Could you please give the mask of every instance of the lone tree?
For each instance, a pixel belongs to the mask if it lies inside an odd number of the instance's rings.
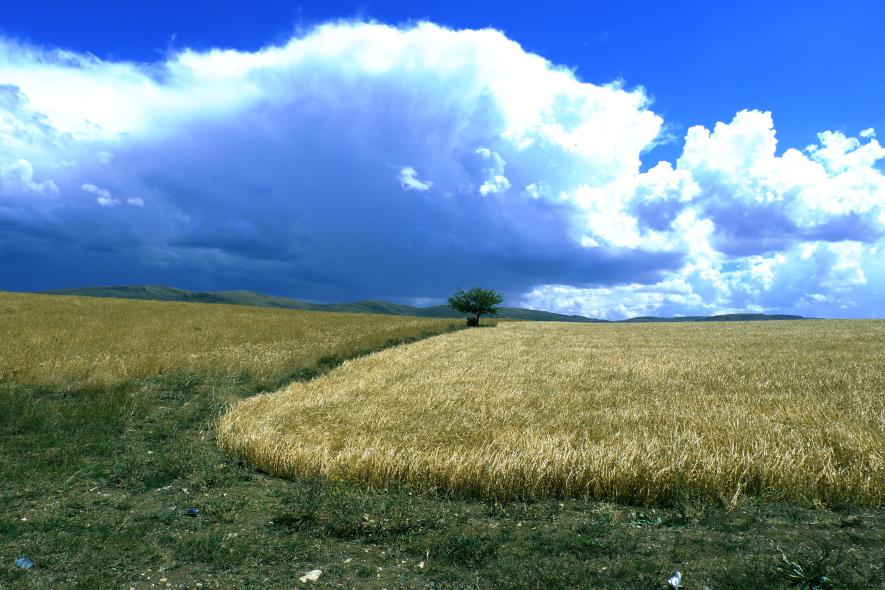
[[[474,316],[467,318],[467,326],[478,326],[481,315],[495,315],[498,311],[497,305],[503,301],[503,296],[499,293],[493,290],[476,287],[466,291],[459,288],[453,296],[449,298],[448,303],[454,309],[460,312]]]

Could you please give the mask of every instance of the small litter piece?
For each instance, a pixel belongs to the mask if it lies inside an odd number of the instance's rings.
[[[681,573],[677,570],[667,581],[669,587],[673,590],[679,590],[680,588],[682,577]]]
[[[23,569],[31,569],[34,565],[31,559],[24,555],[15,560],[15,564],[18,568]]]
[[[299,582],[305,583],[309,581],[312,582],[318,580],[322,574],[322,570],[315,569],[308,572],[299,578]]]
[[[198,516],[201,512],[198,508],[192,507],[188,507],[186,510],[186,514],[189,516],[194,517]]]

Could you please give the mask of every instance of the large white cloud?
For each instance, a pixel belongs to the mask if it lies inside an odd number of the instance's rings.
[[[184,286],[258,288],[318,299],[377,297],[434,300],[457,286],[484,284],[504,290],[510,298],[545,308],[608,317],[638,314],[754,310],[869,315],[882,288],[885,182],[876,164],[885,154],[870,128],[853,137],[824,131],[814,146],[778,152],[771,114],[744,110],[729,123],[688,129],[681,158],[641,171],[641,156],[659,140],[663,123],[640,88],[588,84],[493,30],[455,31],[427,23],[401,29],[370,23],[335,23],[262,51],[182,51],[157,64],[110,62],[82,55],[0,41],[0,263],[53,265],[52,249],[64,246],[71,257],[66,281],[107,282],[149,276]],[[22,272],[16,289],[55,286]]]
[[[589,311],[612,318],[636,315],[770,311],[803,313],[815,315],[880,315],[885,282],[881,272],[885,229],[885,178],[875,165],[885,154],[869,128],[859,139],[835,132],[819,133],[819,142],[801,151],[791,148],[779,155],[771,113],[743,110],[729,123],[718,123],[712,131],[699,126],[689,129],[676,169],[665,162],[619,185],[595,190],[586,207],[590,223],[589,239],[675,249],[687,253],[686,264],[677,271],[667,271],[659,283],[584,288],[562,285],[538,286],[524,297],[525,303],[571,313]],[[585,197],[585,188],[574,194]]]

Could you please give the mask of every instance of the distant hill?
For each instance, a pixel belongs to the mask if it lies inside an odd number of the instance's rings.
[[[162,286],[131,286],[90,287],[47,291],[46,294],[150,300],[243,305],[316,311],[356,313],[370,313],[407,316],[448,318],[459,318],[464,316],[447,306],[416,307],[379,301],[361,301],[343,304],[324,304],[273,296],[247,291],[196,292]],[[604,322],[605,320],[594,319],[576,315],[568,315],[536,310],[508,307],[502,307],[496,317],[502,318],[535,321],[587,322]]]
[[[266,307],[275,307],[295,309],[311,309],[314,304],[286,298],[266,295],[248,291],[195,292],[163,286],[148,285],[144,286],[125,286],[91,287],[47,291],[46,294],[120,298],[131,299],[207,303],[214,303],[233,304]]]
[[[273,296],[242,290],[232,291],[198,292],[153,285],[90,287],[47,291],[45,294],[187,302],[242,305],[316,311],[381,314],[424,317],[457,318],[464,316],[448,306],[418,307],[371,300],[340,304],[324,304]],[[725,314],[712,316],[661,317],[643,316],[619,321],[627,323],[739,321],[790,320],[806,319],[798,315],[736,314]],[[514,307],[502,307],[496,317],[530,321],[550,321],[596,323],[614,323],[606,320]]]
[[[744,313],[742,314],[725,314],[710,316],[686,316],[665,318],[653,316],[643,316],[622,320],[623,323],[658,323],[665,322],[669,323],[690,322],[738,321],[754,321],[777,320],[794,320],[807,319],[802,316],[794,315],[772,314]]]

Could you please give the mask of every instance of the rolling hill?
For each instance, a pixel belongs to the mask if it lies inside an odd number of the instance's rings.
[[[241,290],[208,292],[192,291],[157,285],[131,285],[125,286],[91,287],[46,291],[45,294],[187,302],[242,305],[316,311],[362,313],[441,318],[456,318],[464,316],[446,305],[427,307],[417,307],[374,300],[360,301],[349,303],[317,303]],[[797,315],[741,313],[709,316],[662,317],[643,316],[620,321],[628,323],[736,321],[793,320],[806,319]],[[514,307],[501,307],[497,317],[501,318],[531,321],[548,321],[598,323],[609,323],[607,320]]]
[[[137,285],[131,286],[90,287],[47,291],[46,294],[170,301],[242,305],[331,312],[362,313],[440,318],[458,318],[464,315],[446,306],[418,307],[372,300],[349,303],[336,303],[326,304],[266,295],[249,291],[240,291],[197,292],[156,285]],[[543,311],[509,307],[501,307],[497,317],[533,321],[598,322],[606,321],[575,315],[566,315]]]
[[[622,320],[623,323],[655,323],[666,322],[670,323],[677,322],[700,322],[723,321],[753,321],[776,320],[792,320],[809,319],[802,316],[782,314],[737,313],[732,314],[723,314],[711,316],[689,316],[669,317],[643,316]]]

